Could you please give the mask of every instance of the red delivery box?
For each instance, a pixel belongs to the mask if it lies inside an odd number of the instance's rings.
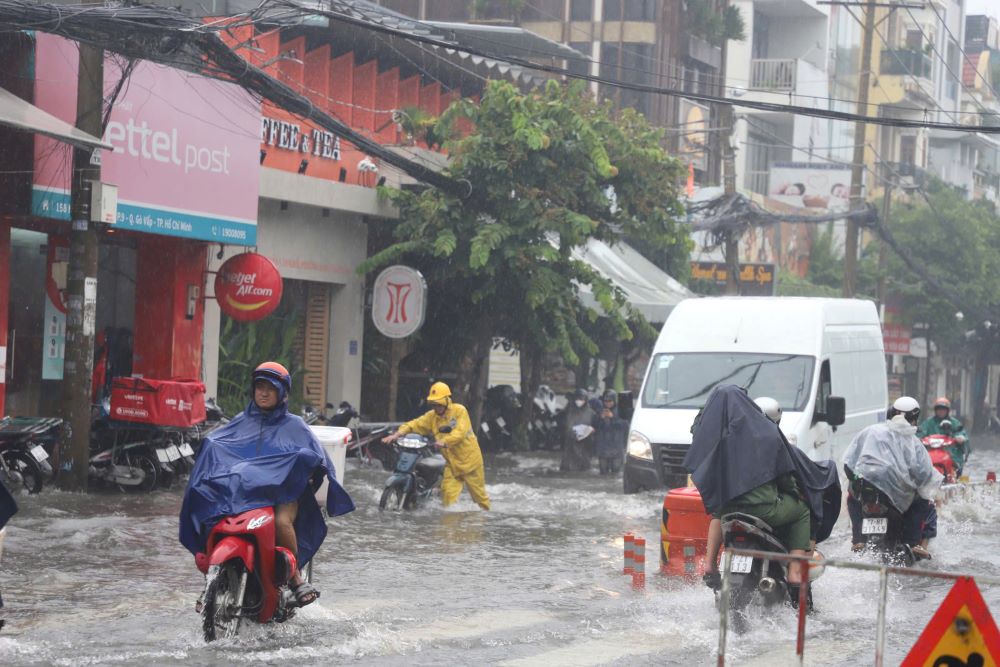
[[[110,415],[112,419],[160,426],[189,427],[204,421],[206,417],[204,394],[206,389],[202,383],[191,380],[157,380],[145,378],[121,377],[113,379],[112,385]]]

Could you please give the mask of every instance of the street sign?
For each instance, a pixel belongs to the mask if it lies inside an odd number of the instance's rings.
[[[973,579],[967,577],[958,579],[902,663],[902,667],[997,666],[1000,662],[1000,633]]]
[[[384,269],[376,279],[373,290],[372,305],[372,318],[377,329],[385,336],[396,339],[408,337],[417,331],[423,324],[426,309],[427,291],[426,284],[420,272],[407,266],[397,265]]]

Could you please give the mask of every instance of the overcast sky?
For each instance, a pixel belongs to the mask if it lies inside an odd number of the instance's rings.
[[[966,10],[966,15],[975,15],[984,13],[993,15],[995,17],[1000,18],[1000,9],[997,0],[968,0]]]

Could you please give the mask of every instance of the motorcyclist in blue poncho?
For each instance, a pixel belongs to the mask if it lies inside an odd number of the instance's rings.
[[[302,419],[288,412],[288,398],[291,387],[290,375],[284,366],[267,361],[256,368],[252,376],[253,398],[246,409],[226,425],[213,432],[203,444],[185,494],[180,516],[180,542],[194,554],[203,550],[212,527],[222,518],[258,508],[273,506],[275,511],[276,542],[294,553],[301,566],[310,561],[325,538],[328,529],[314,495],[325,474],[329,482],[327,510],[331,518],[355,510],[351,498],[335,479],[334,466],[314,435]],[[289,582],[299,604],[304,606],[318,599],[320,593],[297,572]]]

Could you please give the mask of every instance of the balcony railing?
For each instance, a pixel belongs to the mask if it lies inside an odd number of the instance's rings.
[[[932,75],[932,62],[930,57],[921,51],[906,49],[883,49],[881,53],[880,68],[880,75],[910,75],[930,79]]]
[[[796,83],[797,60],[793,59],[752,59],[751,65],[750,88],[756,90],[783,91],[795,91]]]

